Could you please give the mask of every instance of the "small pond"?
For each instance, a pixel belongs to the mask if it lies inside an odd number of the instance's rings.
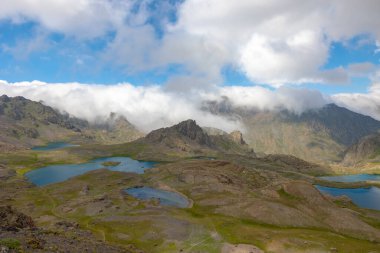
[[[87,163],[77,164],[53,165],[40,168],[29,172],[25,174],[29,181],[38,186],[42,186],[50,184],[64,181],[72,177],[78,176],[90,171],[99,169],[106,168],[113,171],[130,172],[141,174],[147,169],[151,168],[157,163],[153,162],[148,162],[135,160],[127,157],[108,157],[106,158],[101,158],[93,160]]]
[[[334,196],[340,196],[344,195],[348,197],[359,207],[371,209],[380,210],[380,188],[376,187],[360,188],[337,188],[327,187],[316,185],[316,188],[323,193],[328,194]]]
[[[60,149],[69,147],[78,146],[78,145],[71,144],[66,142],[51,142],[46,145],[40,146],[36,146],[32,148],[32,150],[39,151],[48,151]]]
[[[177,193],[158,189],[147,187],[135,187],[133,188],[129,188],[125,190],[125,192],[134,197],[138,199],[145,200],[154,199],[158,199],[160,204],[166,206],[172,206],[181,208],[185,208],[189,206],[189,202],[186,198],[181,195]]]

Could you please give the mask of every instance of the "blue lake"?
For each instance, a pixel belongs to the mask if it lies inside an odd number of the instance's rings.
[[[48,151],[60,149],[69,147],[78,146],[65,142],[51,142],[46,145],[40,146],[36,146],[32,148],[32,150],[39,151]]]
[[[332,176],[328,176],[318,177],[321,179],[338,182],[350,182],[369,181],[380,181],[380,175],[378,174],[358,174],[354,175],[350,175]]]
[[[333,196],[340,196],[344,195],[349,197],[352,201],[354,203],[358,206],[364,208],[379,210],[380,210],[380,188],[376,187],[361,188],[349,189],[347,188],[343,189],[337,188],[327,187],[316,185],[316,188],[323,193],[326,193]]]
[[[90,171],[99,169],[106,168],[113,171],[130,172],[141,174],[147,169],[151,168],[157,163],[153,162],[138,161],[127,157],[110,157],[106,158],[101,158],[93,160],[87,163],[79,164],[53,165],[40,168],[29,172],[25,174],[29,181],[38,186],[42,186],[50,184],[64,181],[72,177],[80,175]],[[102,164],[106,162],[116,162],[121,163],[115,166],[106,166]]]
[[[161,205],[178,207],[180,208],[184,208],[188,207],[189,203],[189,201],[184,197],[177,193],[163,190],[156,189],[148,187],[135,187],[133,188],[129,188],[125,190],[125,192],[134,197],[138,199],[145,200],[154,199],[158,199]]]

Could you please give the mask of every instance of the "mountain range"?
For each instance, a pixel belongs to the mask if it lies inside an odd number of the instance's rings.
[[[287,154],[296,156],[303,159],[323,163],[338,162],[342,160],[347,149],[362,138],[377,132],[380,128],[380,122],[370,117],[359,114],[333,104],[329,104],[319,109],[308,110],[301,113],[297,113],[282,109],[269,111],[252,109],[243,107],[234,107],[227,97],[220,102],[212,101],[205,102],[202,109],[217,115],[221,115],[228,118],[241,121],[245,127],[244,131],[244,135],[247,142],[257,153],[278,154]]]
[[[309,110],[299,114],[286,110],[262,111],[233,106],[231,102],[225,97],[221,102],[209,101],[204,103],[203,109],[217,115],[242,122],[244,127],[243,134],[239,131],[235,131],[229,134],[219,129],[207,127],[200,128],[193,119],[182,122],[172,127],[159,129],[145,135],[134,126],[123,116],[111,113],[107,120],[95,123],[73,117],[66,113],[62,113],[42,103],[29,100],[22,97],[9,97],[4,95],[0,97],[0,150],[7,151],[28,148],[52,141],[61,140],[81,143],[118,144],[134,141],[140,145],[154,144],[160,146],[162,153],[167,154],[170,149],[177,154],[198,156],[207,154],[211,155],[219,151],[238,154],[248,153],[252,155],[279,154],[292,155],[309,161],[327,164],[340,162],[344,165],[350,166],[370,160],[375,163],[378,159],[380,147],[379,135],[380,122],[370,117],[359,114],[333,104],[329,104],[319,109]],[[151,150],[147,147],[146,152],[157,152],[157,150]]]

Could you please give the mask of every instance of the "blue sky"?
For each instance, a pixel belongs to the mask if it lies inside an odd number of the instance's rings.
[[[247,19],[244,24],[236,22],[237,30],[241,29],[241,34],[259,34],[267,44],[259,44],[253,39],[249,42],[249,36],[242,36],[236,44],[229,39],[218,40],[227,36],[233,36],[234,27],[223,34],[223,23],[218,27],[218,18],[231,19],[228,12],[232,4],[226,3],[226,11],[215,15],[215,20],[208,24],[210,20],[201,15],[193,17],[192,9],[197,7],[197,1],[124,1],[130,2],[121,13],[121,21],[112,20],[112,10],[121,6],[110,6],[111,17],[104,16],[104,27],[97,33],[82,36],[87,27],[76,30],[74,24],[66,25],[70,19],[78,18],[63,14],[55,20],[50,20],[49,11],[53,8],[62,8],[62,6],[51,4],[50,9],[44,10],[44,6],[38,0],[30,7],[34,12],[21,7],[17,3],[26,5],[23,0],[16,0],[14,6],[0,6],[9,9],[8,13],[0,13],[0,79],[10,82],[16,82],[38,80],[50,83],[72,82],[106,84],[129,82],[135,85],[165,84],[178,77],[194,78],[197,82],[204,77],[204,82],[222,86],[245,86],[260,85],[274,89],[280,86],[292,86],[304,88],[316,89],[328,94],[366,92],[373,82],[373,74],[379,67],[379,55],[376,44],[378,31],[371,31],[371,24],[364,24],[362,28],[346,32],[347,27],[340,28],[344,31],[341,35],[335,26],[330,30],[325,23],[318,23],[319,19],[312,23],[294,27],[292,34],[272,33],[266,34],[261,27],[256,25],[256,20]],[[304,30],[312,32],[310,45],[306,43],[305,48],[310,48],[310,52],[293,48],[289,41],[293,41]],[[349,65],[366,63],[368,68],[362,73],[352,73]],[[249,43],[252,55],[244,61],[238,59]],[[87,8],[76,10],[82,15],[92,11],[94,7],[89,0]],[[172,46],[178,47],[178,52],[186,52],[182,55],[170,55]],[[325,70],[334,72],[334,79],[324,77]],[[323,56],[314,63],[314,56],[318,54],[319,49]],[[262,57],[265,68],[261,69],[261,61],[250,60]],[[216,48],[207,49],[201,48],[204,43]],[[215,56],[213,52],[221,48],[221,56]],[[208,8],[212,11],[214,1],[210,1]],[[252,11],[260,12],[259,7],[252,6]],[[283,66],[272,63],[284,60]],[[89,25],[97,17],[89,17]],[[298,57],[302,59],[299,63],[292,61]],[[289,9],[290,14],[294,14],[297,10]],[[272,15],[285,15],[274,11]],[[289,64],[294,64],[294,68],[288,69]],[[236,6],[232,6],[238,11],[243,11]],[[321,9],[321,16],[327,15]],[[106,6],[109,1],[103,1]],[[186,44],[193,40],[193,44]],[[181,48],[184,43],[187,47]]]
[[[311,109],[320,108],[332,102],[356,112],[371,116],[380,120],[380,14],[380,0],[328,0],[267,0],[96,0],[13,0],[0,2],[0,95],[23,96],[32,100],[39,101],[71,115],[91,121],[106,120],[112,111],[122,115],[140,129],[146,132],[159,127],[168,126],[190,118],[195,119],[200,125],[220,128],[227,131],[243,129],[240,121],[205,112],[202,108],[205,101],[221,101],[227,98],[235,106],[266,110],[286,109],[298,113]]]

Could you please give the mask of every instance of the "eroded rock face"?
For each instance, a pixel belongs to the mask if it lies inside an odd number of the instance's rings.
[[[0,230],[16,231],[27,228],[34,228],[35,226],[33,221],[32,218],[26,215],[15,210],[10,206],[1,206],[0,209]]]
[[[232,140],[236,143],[242,145],[246,145],[246,143],[243,138],[243,134],[239,131],[234,131],[229,134],[229,135]]]
[[[191,139],[192,140],[194,140],[200,144],[205,145],[211,145],[211,142],[209,136],[203,131],[201,127],[198,126],[194,120],[188,120],[175,125],[173,128],[183,135]]]

